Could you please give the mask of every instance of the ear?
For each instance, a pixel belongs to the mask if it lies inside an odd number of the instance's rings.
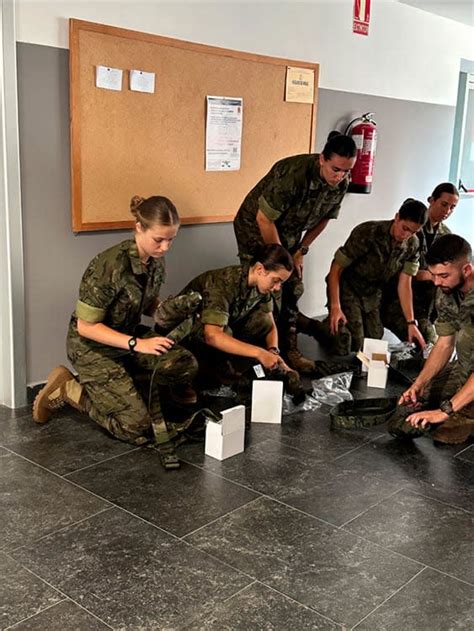
[[[319,165],[322,166],[323,166],[326,160],[325,159],[323,154],[321,152],[319,155]]]
[[[434,202],[435,201],[432,196],[429,196],[427,199],[428,203],[430,204]]]
[[[399,212],[396,212],[394,219],[395,221],[399,221]]]
[[[471,276],[472,275],[474,271],[473,265],[472,263],[468,263],[464,265],[462,269],[463,274],[466,278]]]
[[[135,224],[135,228],[136,232],[141,233],[143,232],[143,228],[140,222],[136,222]]]

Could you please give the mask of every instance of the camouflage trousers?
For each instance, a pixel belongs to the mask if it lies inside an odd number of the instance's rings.
[[[469,375],[462,369],[456,360],[447,365],[431,382],[423,394],[423,406],[416,410],[430,410],[438,409],[440,404],[443,400],[450,399],[465,383]],[[406,417],[415,411],[413,408],[406,406],[399,406],[389,423],[388,430],[390,431],[396,429],[408,435],[412,434],[416,435],[420,434],[420,430],[413,428],[410,424],[405,421]],[[450,424],[461,423],[465,420],[474,418],[474,403],[471,403],[456,413],[452,414],[449,418]]]
[[[255,360],[249,358],[225,353],[205,343],[203,326],[199,321],[191,335],[185,342],[186,347],[190,349],[198,361],[201,375],[213,375],[218,378],[224,377],[229,370],[243,372],[254,364]],[[234,322],[232,328],[228,326],[224,327],[225,333],[241,341],[266,348],[265,339],[273,325],[270,313],[264,312],[260,309],[256,308],[240,321]]]
[[[395,334],[400,340],[405,341],[407,338],[407,328],[406,319],[403,313],[398,297],[393,296],[391,300],[387,298],[382,302],[382,321],[384,326]],[[426,342],[434,344],[437,338],[434,325],[430,316],[430,305],[417,305],[415,302],[414,309],[414,313],[415,317],[418,321],[418,327]]]
[[[78,374],[80,383],[84,386],[89,399],[86,409],[91,419],[119,439],[136,444],[143,441],[143,437],[154,438],[157,443],[164,443],[175,437],[175,431],[168,426],[163,416],[160,403],[160,386],[173,386],[191,383],[197,373],[197,361],[187,349],[177,346],[161,356],[138,353],[129,353],[114,357],[107,356],[98,350],[88,349],[84,351],[84,346],[68,339],[68,357]],[[155,333],[149,332],[141,337],[157,336]]]
[[[352,351],[356,352],[362,349],[364,337],[379,339],[383,337],[384,329],[381,318],[380,309],[380,300],[375,296],[369,302],[362,299],[348,287],[341,284],[340,301],[342,310],[348,320],[347,325],[340,325],[337,333],[333,336],[330,332],[329,316],[320,324],[324,335],[321,342],[326,347],[328,351],[337,355],[347,355]]]

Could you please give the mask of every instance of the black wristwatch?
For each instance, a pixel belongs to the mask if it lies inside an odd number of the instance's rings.
[[[453,405],[452,404],[451,400],[447,399],[443,401],[442,401],[439,407],[440,410],[449,416],[450,415],[454,413]]]
[[[415,319],[408,321],[407,322],[408,327],[409,325],[413,325],[417,327],[418,327],[418,321]]]
[[[137,338],[134,336],[132,336],[128,341],[128,345],[130,352],[135,352],[135,349],[137,345]]]
[[[277,355],[280,355],[280,349],[278,347],[272,346],[274,347],[269,347],[267,350]]]

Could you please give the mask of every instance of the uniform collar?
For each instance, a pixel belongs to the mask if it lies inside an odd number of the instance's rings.
[[[325,188],[332,191],[338,191],[343,189],[347,178],[343,178],[340,183],[336,186],[330,186],[328,182],[322,177],[320,169],[319,154],[312,154],[314,158],[313,166],[311,176],[309,187],[310,190],[320,190],[321,188]]]
[[[319,154],[314,154],[314,160],[311,175],[310,185],[309,186],[310,190],[315,190],[319,189],[324,186],[329,187],[328,183],[322,178],[320,171]]]
[[[131,239],[129,243],[128,251],[132,270],[135,275],[140,275],[147,272],[145,271],[155,266],[155,261],[150,256],[149,262],[145,270],[143,266],[139,256],[138,249],[135,239]]]

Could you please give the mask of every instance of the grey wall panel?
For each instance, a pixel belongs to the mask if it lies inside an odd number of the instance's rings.
[[[95,254],[126,237],[127,233],[115,232],[74,235],[71,230],[70,207],[68,69],[68,50],[18,43],[18,58],[20,144],[24,222],[27,347],[27,377],[30,384],[44,379],[51,367],[66,360],[64,342],[68,319],[76,301],[78,285],[85,267]],[[305,272],[306,293],[301,303],[308,314],[320,314],[324,307],[324,278],[334,251],[344,240],[353,226],[367,219],[391,217],[406,196],[426,197],[435,184],[447,177],[454,108],[325,90],[321,90],[318,111],[318,147],[322,146],[329,130],[355,113],[375,110],[380,130],[374,189],[370,196],[349,195],[344,202],[340,218],[332,223],[318,240],[307,258]],[[167,258],[168,279],[163,296],[178,290],[192,277],[203,270],[236,262],[236,250],[231,223],[182,227],[178,238]]]

